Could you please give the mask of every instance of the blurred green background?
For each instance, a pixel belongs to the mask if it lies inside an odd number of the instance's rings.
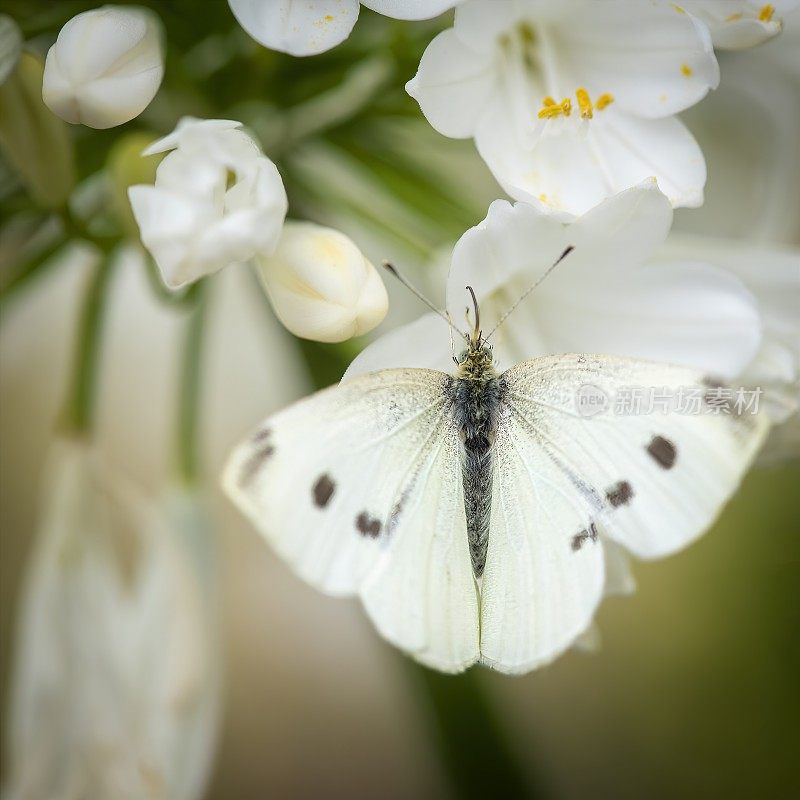
[[[662,562],[636,565],[637,594],[607,601],[598,615],[603,647],[595,654],[571,653],[536,673],[514,679],[479,670],[454,679],[425,672],[380,641],[356,603],[325,598],[295,579],[217,493],[215,475],[227,447],[254,421],[312,388],[336,380],[361,342],[335,348],[297,342],[279,328],[241,271],[213,279],[214,313],[204,377],[202,452],[221,552],[222,642],[226,664],[226,705],[209,798],[370,797],[525,796],[566,800],[589,798],[795,798],[800,790],[800,467],[781,465],[756,469],[710,533],[686,551]],[[468,143],[447,140],[432,131],[402,87],[413,74],[426,43],[449,20],[402,24],[363,10],[353,36],[329,53],[303,60],[268,51],[247,39],[222,0],[149,2],[164,24],[168,42],[166,82],[143,116],[109,132],[62,125],[74,150],[80,214],[95,234],[120,243],[132,237],[123,188],[147,177],[136,156],[148,139],[168,132],[182,115],[241,119],[253,131],[284,176],[292,215],[334,225],[346,231],[376,261],[389,256],[436,290],[441,283],[438,256],[502,194]],[[69,375],[69,356],[88,257],[75,230],[57,230],[61,211],[43,210],[7,163],[0,174],[2,314],[0,345],[1,687],[7,699],[11,641],[21,574],[35,528],[41,467]],[[178,359],[175,330],[187,313],[156,295],[138,256],[116,274],[100,384],[98,432],[118,466],[154,492],[164,480]],[[65,21],[93,2],[3,0],[0,10],[16,19],[32,52],[44,54]],[[381,331],[419,312],[409,298],[391,286],[392,311]]]

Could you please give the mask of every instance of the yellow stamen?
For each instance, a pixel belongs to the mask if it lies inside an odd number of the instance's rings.
[[[685,14],[686,13],[685,9],[681,6],[677,4],[671,4],[673,9],[677,12],[681,14]]]
[[[693,70],[689,65],[685,63],[681,65],[681,73],[686,77],[691,77],[693,74]]]
[[[548,119],[555,118],[559,116],[569,116],[571,112],[571,102],[569,98],[564,98],[561,103],[557,103],[552,97],[547,96],[542,100],[543,106],[538,113],[538,117],[542,119]]]
[[[593,116],[593,107],[588,92],[585,88],[578,88],[575,93],[580,110],[581,117],[585,119],[591,119]]]
[[[769,22],[772,18],[774,14],[775,10],[774,6],[770,4],[766,4],[760,9],[759,14],[759,20],[763,22]]]
[[[595,105],[598,111],[602,111],[604,109],[609,105],[614,102],[614,98],[612,94],[608,93],[603,93],[597,100]]]
[[[538,198],[541,202],[546,203],[547,201],[547,195],[544,193],[540,193],[542,194],[539,194]]]

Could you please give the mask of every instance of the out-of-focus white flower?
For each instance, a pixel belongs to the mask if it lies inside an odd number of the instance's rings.
[[[328,50],[344,41],[353,29],[362,5],[386,16],[401,19],[415,20],[431,18],[456,5],[461,0],[360,0],[311,0],[228,0],[230,7],[238,22],[251,37],[266,47],[298,56],[314,55]]]
[[[374,267],[348,237],[336,230],[305,222],[287,222],[277,249],[272,256],[258,258],[256,262],[259,276],[277,315],[286,328],[299,337],[324,342],[339,342],[367,332],[380,323],[386,315],[388,302],[386,290]]]
[[[201,796],[210,767],[218,707],[218,678],[209,589],[208,534],[191,497],[171,497],[161,511],[151,506],[83,442],[61,440],[51,454],[42,519],[20,613],[11,698],[9,796],[15,800],[93,798],[192,800]]]
[[[713,264],[739,279],[757,300],[761,314],[763,335],[761,345],[753,358],[738,377],[745,385],[760,386],[764,391],[765,408],[774,421],[783,422],[800,410],[800,270],[800,247],[672,233],[657,255],[657,260],[666,261],[697,259]],[[771,438],[780,433],[776,430]]]
[[[485,220],[465,233],[454,247],[447,286],[447,307],[454,322],[462,321],[468,298],[463,287],[472,285],[479,299],[483,332],[488,335],[498,320],[569,244],[575,249],[498,329],[492,340],[500,370],[529,358],[563,352],[601,352],[694,366],[722,378],[735,378],[750,363],[762,343],[761,322],[755,298],[736,277],[697,259],[651,260],[670,230],[673,209],[652,180],[610,198],[568,225],[530,204],[494,201]],[[346,375],[393,366],[430,366],[448,370],[452,362],[446,323],[431,313],[377,340],[354,361]]]
[[[651,181],[609,199],[568,225],[530,205],[496,200],[483,223],[466,232],[453,251],[447,287],[447,306],[452,319],[461,320],[467,303],[462,287],[472,284],[481,304],[481,324],[487,335],[497,321],[570,243],[575,249],[498,329],[493,341],[500,370],[528,358],[564,352],[594,352],[618,354],[697,367],[711,375],[763,390],[762,407],[775,422],[784,421],[800,407],[800,253],[796,248],[673,235],[667,238],[672,218],[671,206]],[[435,314],[429,314],[376,340],[353,361],[345,377],[383,368],[421,366],[450,370],[451,356],[446,323]]]
[[[783,15],[797,6],[796,0],[774,0],[770,4],[754,0],[684,0],[682,7],[706,24],[709,29],[715,47],[723,49],[742,49],[751,47],[761,43],[781,32]]]
[[[800,9],[786,15],[781,35],[752,50],[720,53],[720,62],[723,78],[719,88],[702,103],[688,111],[683,118],[697,137],[707,161],[708,179],[703,208],[677,211],[675,229],[711,236],[800,244],[800,148],[797,143],[800,126]]]
[[[425,51],[417,75],[406,86],[431,124],[444,135],[457,138],[473,137],[479,152],[505,190],[515,198],[573,214],[581,214],[605,198],[653,176],[674,206],[700,206],[706,177],[703,154],[687,129],[674,115],[699,101],[720,79],[708,29],[677,6],[647,2],[563,0],[469,0],[457,8],[454,27],[439,34]]]
[[[164,63],[159,20],[153,12],[139,7],[110,5],[78,14],[65,24],[47,55],[42,88],[43,99],[52,111],[70,123],[81,123],[93,128],[104,129],[122,124],[138,116],[150,103],[158,90],[164,73]]]
[[[133,212],[140,229],[142,242],[152,254],[168,287],[175,289],[235,262],[245,261],[259,254],[269,254],[276,248],[287,209],[287,199],[282,180],[273,162],[263,154],[255,141],[240,128],[241,122],[184,118],[172,133],[153,144],[145,151],[147,155],[171,150],[158,167],[155,186],[135,185],[128,192]]]

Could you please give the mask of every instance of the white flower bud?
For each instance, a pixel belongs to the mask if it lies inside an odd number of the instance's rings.
[[[369,331],[381,322],[388,310],[388,300],[385,288],[374,267],[347,236],[335,230],[306,222],[286,222],[275,254],[256,259],[259,275],[277,315],[286,328],[298,337],[324,342],[340,342]]]
[[[164,70],[160,23],[156,15],[144,8],[105,6],[76,15],[65,24],[47,55],[42,90],[43,101],[56,114],[71,123],[80,123],[96,129],[110,128],[124,123],[138,116],[153,99],[161,82]]]
[[[241,123],[225,120],[200,120],[184,118],[173,132],[144,150],[145,155],[171,150],[158,167],[154,186],[140,185],[130,187],[128,194],[133,212],[140,229],[141,240],[156,260],[166,286],[176,289],[235,262],[246,261],[258,254],[270,254],[276,246],[287,209],[287,199],[282,180],[273,162],[263,154],[255,141],[239,128]]]

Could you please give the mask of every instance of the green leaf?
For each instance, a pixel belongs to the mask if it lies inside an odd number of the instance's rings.
[[[0,18],[0,84],[4,83],[15,68],[22,52],[22,37],[18,27],[10,16],[3,14]]]
[[[30,53],[23,53],[11,75],[0,86],[0,147],[37,204],[44,208],[57,208],[64,205],[75,184],[75,173],[72,141],[64,122],[49,110],[42,99],[42,82],[44,66],[40,58]]]

